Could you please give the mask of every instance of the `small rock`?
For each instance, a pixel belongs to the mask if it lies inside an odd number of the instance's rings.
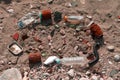
[[[114,51],[115,47],[111,45],[112,46],[107,46],[108,51],[112,51],[110,52]]]
[[[28,76],[28,72],[25,72],[24,75],[23,80],[29,80]]]
[[[61,35],[65,35],[65,30],[63,29],[61,29],[60,32]]]
[[[39,45],[38,48],[39,50],[43,50],[45,48],[41,45]]]
[[[37,36],[35,36],[34,39],[37,43],[38,42],[42,43],[42,40]]]
[[[78,79],[81,80],[90,80],[90,79],[82,77],[83,78]]]
[[[49,34],[47,38],[49,42],[50,40],[51,42],[52,38]]]
[[[10,13],[14,13],[14,11],[15,10],[11,9],[6,10]]]
[[[69,77],[65,77],[65,80],[70,80],[70,78]]]
[[[111,77],[112,77],[120,71],[116,69],[113,70],[112,69],[109,75]]]
[[[71,4],[73,7],[77,7],[78,6],[78,2],[76,1],[72,1]]]
[[[119,62],[120,60],[120,55],[115,55],[114,57],[114,61],[117,62]]]
[[[92,16],[88,15],[86,17],[90,19],[92,19]]]
[[[50,4],[52,4],[54,0],[48,0],[47,2]]]
[[[74,74],[74,69],[70,69],[67,73],[70,77],[74,77],[75,73]]]
[[[110,77],[108,77],[107,80],[114,80]]]
[[[22,76],[20,72],[17,68],[10,68],[12,69],[5,70],[1,76],[0,75],[0,80],[22,80]]]
[[[40,63],[41,61],[41,53],[37,52],[35,53],[30,53],[29,56],[29,63],[35,64],[36,63]]]
[[[87,70],[86,75],[90,76],[88,75],[91,75],[91,73],[92,72],[88,71]]]
[[[44,30],[41,31],[42,34],[46,34],[46,31]]]
[[[43,77],[47,77],[51,75],[48,73],[43,73]]]
[[[75,46],[74,49],[76,52],[78,50],[79,46]]]
[[[66,3],[65,6],[69,8],[72,7],[71,3]]]
[[[93,75],[91,78],[91,80],[99,80],[98,76]]]
[[[19,38],[19,33],[17,31],[16,33],[12,35],[12,37],[16,42]]]
[[[4,61],[2,59],[0,62],[0,65],[4,65]]]
[[[52,73],[53,72],[52,68],[50,68],[46,71],[49,73]]]
[[[0,24],[3,22],[0,18]]]
[[[30,8],[33,9],[40,9],[41,6],[38,4],[30,4]]]
[[[81,4],[85,4],[85,0],[80,0]]]
[[[113,63],[110,61],[107,62],[112,65]]]
[[[102,71],[102,74],[105,74],[106,72],[107,71]]]
[[[48,44],[51,48],[52,44],[50,41]]]
[[[61,27],[58,25],[53,26],[58,29],[59,28]]]

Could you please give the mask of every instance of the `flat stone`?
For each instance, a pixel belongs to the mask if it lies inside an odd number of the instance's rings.
[[[5,70],[1,76],[0,75],[0,80],[22,80],[22,76],[20,72],[17,68],[10,68],[12,69]]]
[[[115,47],[111,45],[112,46],[107,46],[107,50],[112,52],[113,50],[114,52]]]

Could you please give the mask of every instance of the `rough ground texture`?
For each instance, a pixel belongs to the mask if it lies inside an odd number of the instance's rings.
[[[84,1],[84,0],[54,0],[52,4],[48,4],[46,0],[0,0],[0,51],[0,74],[5,70],[10,68],[13,67],[17,68],[21,70],[21,72],[28,71],[30,72],[29,76],[30,80],[79,80],[84,77],[88,78],[88,80],[92,80],[91,76],[95,75],[95,76],[103,78],[103,80],[108,80],[108,77],[112,76],[113,80],[119,80],[120,78],[120,62],[115,62],[114,59],[114,55],[120,55],[120,27],[120,23],[118,17],[119,15],[120,17],[120,0],[86,0],[84,5],[81,1]],[[27,13],[33,11],[39,12],[40,11],[45,9],[50,9],[53,11],[59,11],[63,13],[63,15],[88,15],[92,16],[94,21],[99,25],[100,25],[104,33],[104,37],[106,44],[107,45],[105,45],[99,49],[100,59],[99,61],[93,68],[89,69],[89,71],[91,75],[88,76],[84,73],[88,72],[85,70],[81,70],[83,69],[78,66],[55,66],[51,68],[44,68],[40,66],[36,65],[32,69],[29,67],[28,56],[29,53],[26,52],[33,52],[38,51],[45,56],[42,56],[42,61],[45,61],[46,58],[52,55],[63,57],[75,56],[79,56],[81,55],[79,51],[74,48],[79,45],[83,46],[81,45],[83,44],[79,41],[79,37],[82,37],[89,41],[92,46],[94,43],[90,36],[86,36],[84,32],[82,31],[78,31],[80,32],[76,33],[75,29],[64,25],[64,20],[57,24],[61,27],[60,28],[55,30],[54,36],[52,38],[52,48],[49,47],[48,42],[49,44],[48,37],[48,36],[54,28],[54,23],[50,26],[43,26],[39,24],[33,29],[29,29],[27,28],[20,30],[17,25],[17,21]],[[17,32],[21,35],[18,41],[18,43],[23,46],[24,52],[21,56],[15,56],[10,53],[7,48],[8,45],[13,42],[13,40],[11,36],[12,35]],[[106,47],[110,45],[114,45],[115,49],[113,52],[108,51]],[[42,42],[42,43],[37,42],[32,38],[37,35],[39,37]],[[71,69],[75,70],[74,71],[74,75],[72,76],[68,76],[67,72]],[[26,33],[29,37],[23,41],[21,40],[21,36]],[[65,31],[65,36],[62,36],[60,33],[61,30]],[[9,14],[8,10],[13,8],[14,12]],[[66,43],[66,45],[63,45],[64,41],[63,37],[65,37]],[[69,7],[69,3],[73,3],[73,5]],[[38,47],[40,47],[41,45],[41,49],[39,51]],[[34,8],[29,7],[31,6],[32,4]],[[31,47],[35,49],[30,50]],[[115,70],[117,73],[114,75]],[[78,6],[73,6],[76,5]]]

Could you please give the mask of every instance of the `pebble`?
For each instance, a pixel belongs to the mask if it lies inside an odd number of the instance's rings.
[[[81,80],[90,80],[90,79],[82,77],[83,78],[78,79]]]
[[[86,75],[90,76],[88,75],[91,75],[91,73],[92,72],[88,71],[87,70]]]
[[[48,0],[47,2],[50,4],[52,4],[54,0]]]
[[[50,46],[52,46],[52,43],[50,42],[47,44]]]
[[[113,50],[114,52],[115,47],[111,45],[112,46],[107,46],[107,50],[112,52]]]
[[[80,46],[75,46],[74,49],[76,52],[77,50],[79,47]]]
[[[110,77],[108,78],[106,79],[108,80],[114,80]]]
[[[46,77],[51,75],[48,73],[43,73],[43,77]]]
[[[39,45],[38,48],[39,50],[43,50],[45,48],[41,45]]]
[[[1,76],[0,75],[0,80],[22,80],[22,76],[20,72],[17,68],[13,68],[5,70]]]
[[[0,65],[4,65],[4,61],[2,59],[0,62]]]
[[[74,69],[70,69],[67,73],[70,77],[74,77],[75,73],[74,74]]]
[[[70,78],[69,77],[65,77],[65,80],[70,80]]]
[[[65,30],[61,29],[60,32],[61,35],[65,35]]]
[[[112,65],[113,63],[110,61],[107,62]]]
[[[117,62],[119,62],[120,60],[120,55],[115,55],[114,57],[114,61]]]
[[[98,76],[93,75],[91,78],[91,80],[99,80]]]
[[[77,7],[78,6],[78,2],[76,1],[72,1],[74,2],[71,2],[72,7]]]
[[[51,42],[52,38],[49,34],[47,38],[49,42],[50,40]]]
[[[112,77],[120,71],[116,69],[112,69],[114,70],[111,70],[109,76]]]
[[[42,34],[46,34],[47,33],[46,30],[42,30],[41,32]]]
[[[6,10],[10,13],[14,13],[14,11],[15,10],[11,9]]]
[[[0,24],[3,22],[0,18]]]

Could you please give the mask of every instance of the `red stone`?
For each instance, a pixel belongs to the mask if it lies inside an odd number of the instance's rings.
[[[29,56],[29,63],[35,64],[36,63],[40,63],[41,61],[41,53],[37,52],[38,53],[30,53]]]
[[[19,33],[15,33],[12,37],[13,39],[17,41],[19,38]]]
[[[51,14],[52,16],[51,11],[52,10],[43,10],[42,13],[42,20],[46,20],[51,19]]]

